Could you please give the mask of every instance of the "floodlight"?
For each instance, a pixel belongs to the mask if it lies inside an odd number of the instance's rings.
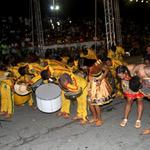
[[[54,6],[53,5],[49,7],[51,8],[49,9],[54,10]]]
[[[55,6],[55,10],[59,10],[60,7],[57,5]]]

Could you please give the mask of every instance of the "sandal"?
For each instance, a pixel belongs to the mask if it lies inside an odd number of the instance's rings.
[[[94,119],[92,119],[88,121],[90,122],[88,123],[92,124],[96,122],[98,120]]]
[[[142,134],[145,135],[150,134],[150,129],[147,129],[143,130]]]
[[[121,123],[120,124],[121,127],[125,127],[128,121],[127,119],[123,119]]]
[[[141,120],[136,120],[135,126],[133,127],[137,128],[140,128],[141,126]]]
[[[98,127],[102,125],[103,123],[103,121],[102,120],[98,120],[95,122],[95,126]]]

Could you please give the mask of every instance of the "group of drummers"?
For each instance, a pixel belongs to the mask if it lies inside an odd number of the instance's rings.
[[[86,125],[84,124],[89,123],[97,127],[101,126],[103,122],[101,114],[101,106],[110,103],[116,97],[125,97],[126,101],[125,107],[124,118],[121,122],[119,126],[125,127],[128,121],[129,114],[134,100],[136,99],[138,104],[137,111],[137,118],[135,124],[135,128],[140,128],[143,109],[143,98],[146,97],[150,100],[150,64],[128,64],[124,62],[123,57],[125,53],[123,48],[118,46],[113,46],[104,57],[101,53],[101,55],[97,55],[92,49],[87,49],[81,52],[79,56],[71,58],[69,57],[63,57],[62,60],[39,58],[36,62],[32,62],[29,60],[26,62],[20,62],[15,66],[1,66],[0,75],[0,112],[4,117],[9,118],[13,116],[14,110],[14,106],[24,106],[27,102],[30,107],[34,109],[36,108],[36,98],[35,92],[37,88],[44,84],[55,84],[61,88],[61,107],[58,113],[58,116],[61,116],[66,119],[71,118],[71,114],[70,106],[71,102],[75,100],[77,106],[76,115],[71,119],[79,121],[81,125]],[[88,117],[88,111],[91,111],[92,117]],[[150,130],[146,130],[145,133],[149,134]],[[48,93],[53,94],[51,91],[47,91]]]

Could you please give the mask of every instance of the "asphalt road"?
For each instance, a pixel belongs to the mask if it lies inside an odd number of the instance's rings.
[[[142,121],[142,125],[141,129],[135,129],[134,125],[136,118],[136,101],[134,104],[130,115],[128,125],[124,128],[120,127],[119,124],[123,116],[124,105],[125,101],[123,99],[114,100],[111,104],[102,107],[102,116],[105,123],[100,127],[95,127],[89,124],[82,126],[77,122],[72,120],[71,118],[66,120],[63,118],[56,116],[57,112],[55,113],[44,113],[38,110],[33,110],[26,105],[26,106],[20,108],[16,107],[14,117],[10,121],[1,119],[0,136],[0,150],[149,150],[150,148],[150,135],[141,135],[142,130],[145,128],[150,127],[149,121],[150,117],[150,111],[149,113],[150,103],[148,100],[144,100],[144,111]],[[75,113],[76,107],[76,102],[71,105],[72,117]],[[89,111],[89,118],[91,115]]]

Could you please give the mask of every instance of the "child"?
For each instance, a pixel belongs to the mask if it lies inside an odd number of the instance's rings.
[[[89,77],[88,92],[88,96],[89,106],[91,111],[93,115],[93,119],[88,122],[93,123],[97,126],[97,127],[102,125],[103,123],[101,116],[101,108],[98,106],[102,106],[104,104],[108,103],[112,101],[112,99],[110,99],[110,96],[112,92],[112,89],[106,78],[108,71],[109,70],[105,67],[101,61],[102,60],[97,60],[95,64],[91,67],[90,66],[89,73]]]
[[[131,105],[132,107],[133,102],[136,98],[137,101],[138,109],[137,115],[137,119],[135,123],[135,128],[140,128],[141,126],[141,120],[143,109],[143,103],[142,99],[144,96],[139,90],[139,88],[140,84],[141,86],[139,77],[135,76],[136,77],[131,77],[130,73],[127,67],[122,65],[120,66],[118,66],[116,70],[117,75],[121,80],[121,84],[124,96],[125,96],[127,102],[125,106],[124,118],[120,124],[121,127],[125,127],[128,121],[128,117],[131,110]]]

